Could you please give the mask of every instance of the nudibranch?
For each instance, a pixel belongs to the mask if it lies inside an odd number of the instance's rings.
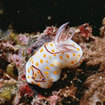
[[[76,31],[71,30],[71,28],[66,29],[68,23],[66,23],[62,25],[58,30],[54,40],[48,43],[46,43],[38,49],[38,51],[31,57],[30,58],[26,64],[26,79],[28,83],[37,85],[38,86],[42,88],[48,88],[52,86],[53,82],[56,82],[60,77],[62,68],[68,67],[70,68],[79,66],[83,60],[83,52],[81,47],[71,39],[76,32]],[[70,35],[71,32],[71,37]]]

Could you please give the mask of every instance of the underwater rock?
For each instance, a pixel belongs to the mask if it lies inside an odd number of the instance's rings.
[[[28,59],[44,44],[53,40],[58,29],[57,27],[47,27],[43,33],[37,33],[27,34],[29,33],[19,34],[15,33],[12,31],[5,31],[7,32],[0,31],[0,84],[0,99],[1,105],[7,105],[6,101],[8,101],[13,105],[25,104],[27,105],[31,103],[31,105],[39,104],[44,105],[50,104],[59,105],[65,105],[63,104],[70,105],[89,105],[96,104],[96,105],[105,103],[104,101],[105,97],[104,98],[105,88],[104,84],[105,74],[105,42],[105,26],[104,21],[103,19],[103,24],[101,28],[100,29],[100,36],[93,36],[92,33],[92,27],[89,25],[87,23],[76,27],[71,27],[72,30],[77,30],[78,32],[73,36],[72,40],[79,44],[83,50],[85,59],[81,64],[79,67],[71,69],[72,68],[64,68],[62,71],[60,79],[56,82],[54,84],[50,89],[42,89],[34,85],[31,85],[27,83],[25,76],[25,66]],[[18,75],[13,72],[17,69]]]

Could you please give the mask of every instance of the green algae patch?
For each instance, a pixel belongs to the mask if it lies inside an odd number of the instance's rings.
[[[12,98],[16,93],[17,89],[16,85],[8,85],[3,87],[2,86],[0,94],[0,98],[2,98],[8,101],[10,101]]]

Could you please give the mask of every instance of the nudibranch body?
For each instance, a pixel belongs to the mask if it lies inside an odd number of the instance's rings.
[[[60,77],[61,72],[62,68],[68,67],[70,68],[75,67],[81,64],[81,63],[83,59],[83,52],[80,46],[73,41],[71,39],[75,32],[72,32],[71,36],[69,36],[69,34],[72,30],[70,28],[65,31],[65,27],[66,27],[68,23],[65,23],[59,28],[55,37],[55,40],[51,42],[47,43],[46,43],[40,48],[38,50],[29,60],[26,65],[26,78],[28,82],[29,83],[37,85],[42,88],[48,88],[52,86],[53,82],[56,82]]]

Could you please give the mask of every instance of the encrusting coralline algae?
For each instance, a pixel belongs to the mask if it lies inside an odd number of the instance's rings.
[[[46,28],[43,33],[29,34],[20,34],[14,33],[11,29],[6,32],[0,34],[0,87],[0,104],[2,105],[6,105],[10,102],[10,105],[17,105],[22,104],[27,105],[31,104],[32,105],[41,105],[39,104],[48,105],[62,105],[66,104],[73,105],[93,105],[104,104],[105,102],[104,94],[105,88],[104,84],[105,78],[105,46],[104,48],[105,42],[105,28],[104,19],[103,21],[103,25],[100,29],[100,36],[93,36],[92,33],[92,28],[88,23],[81,25],[77,27],[71,27],[72,30],[78,30],[78,32],[73,36],[72,40],[78,44],[82,49],[84,53],[83,55],[85,58],[84,60],[79,67],[73,68],[66,68],[62,69],[62,72],[59,80],[53,84],[50,88],[46,89],[43,89],[35,85],[28,84],[25,77],[26,73],[25,72],[25,67],[26,63],[31,56],[43,45],[48,42],[53,41],[57,32],[58,28],[53,26],[49,27]]]

